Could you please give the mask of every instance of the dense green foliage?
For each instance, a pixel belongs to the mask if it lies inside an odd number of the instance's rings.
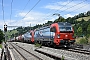
[[[87,44],[88,42],[85,38],[81,38],[83,39],[80,39],[79,44]]]
[[[2,30],[0,28],[0,45],[4,39],[4,35]]]

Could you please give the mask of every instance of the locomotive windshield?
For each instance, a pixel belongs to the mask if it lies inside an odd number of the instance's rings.
[[[59,27],[60,31],[72,31],[72,27],[62,26],[64,27]]]
[[[72,32],[72,27],[70,23],[59,23],[59,26],[60,32]]]

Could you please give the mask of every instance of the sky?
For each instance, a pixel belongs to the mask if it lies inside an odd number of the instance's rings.
[[[88,11],[90,11],[90,0],[6,0],[0,0],[0,29],[4,30],[3,29],[5,24],[8,26],[19,26],[26,27],[31,25],[31,27],[35,26],[37,24],[42,24],[47,22],[48,21],[53,21],[59,17],[58,15],[52,15],[55,14],[61,14],[59,15],[65,18],[72,17],[79,14],[80,13],[84,13]],[[7,27],[8,31],[9,30],[16,28],[17,27]],[[3,1],[3,5],[2,2],[2,1]]]

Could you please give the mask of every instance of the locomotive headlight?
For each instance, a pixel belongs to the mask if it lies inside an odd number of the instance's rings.
[[[57,38],[60,38],[60,35],[58,33]]]

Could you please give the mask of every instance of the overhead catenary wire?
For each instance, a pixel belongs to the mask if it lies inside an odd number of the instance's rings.
[[[33,11],[33,8],[42,0],[40,0],[30,9],[22,19],[24,19],[27,15],[27,14],[31,12],[32,9]]]
[[[26,4],[22,10],[21,13],[24,11],[28,4],[29,2],[30,4],[30,0],[28,0]]]
[[[4,18],[4,11],[3,0],[2,1],[2,6],[3,18],[4,24],[6,24]]]
[[[85,0],[81,2],[72,6],[67,8],[64,10],[60,12],[59,13],[65,12],[64,11],[72,8],[79,5],[80,4],[81,4],[86,1],[88,0]],[[46,17],[52,16],[50,15]],[[63,5],[62,9],[64,7]],[[54,14],[56,12],[55,10]],[[57,11],[59,11],[58,9]],[[70,2],[69,1],[69,3],[70,3]],[[66,3],[66,5],[67,5],[67,4]],[[53,14],[52,13],[52,15],[53,15]],[[44,19],[45,19],[45,18],[44,17]]]
[[[30,1],[31,0],[28,0],[28,1],[22,11],[23,12]]]
[[[66,10],[64,10],[60,12],[59,13],[65,12],[64,11],[72,8],[78,5],[83,3],[84,2],[88,0],[85,0],[81,2],[70,7],[65,9]]]
[[[78,10],[88,5],[84,5],[74,10],[67,13],[67,14],[71,13],[76,10]],[[65,13],[65,15],[66,15],[66,14]]]
[[[65,4],[65,5],[58,9],[61,9],[71,3],[73,0],[70,1]],[[54,12],[58,11],[60,10],[57,10]],[[51,11],[50,10],[50,12],[51,12]],[[48,13],[49,13],[49,12],[48,11]]]
[[[11,11],[10,18],[10,22],[11,24],[11,20],[12,12],[12,8],[13,0],[11,2]]]
[[[72,0],[70,1],[60,8],[58,9],[62,9],[63,8],[72,2],[74,1]],[[60,10],[56,10],[55,12],[59,11]]]
[[[72,2],[74,1],[72,0],[68,2],[66,4],[60,8],[58,9],[62,9],[63,8]],[[52,15],[50,14],[49,13],[52,11],[52,10],[49,12],[48,13],[50,15],[45,16],[48,17]],[[60,10],[57,10],[53,12],[59,11]],[[43,18],[45,19],[47,18]]]

